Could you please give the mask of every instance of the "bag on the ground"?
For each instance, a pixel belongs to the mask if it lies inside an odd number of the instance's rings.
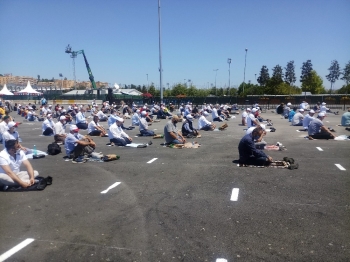
[[[52,143],[48,145],[48,149],[47,151],[48,155],[56,155],[60,153],[61,153],[61,148],[58,144],[54,142],[55,143]]]
[[[109,154],[107,155],[106,155],[101,159],[105,162],[111,161],[116,160],[117,160],[121,157],[115,154]]]

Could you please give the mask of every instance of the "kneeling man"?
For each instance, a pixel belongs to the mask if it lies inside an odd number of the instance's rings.
[[[262,150],[256,149],[255,142],[254,143],[255,138],[257,138],[261,137],[263,132],[264,132],[262,128],[256,128],[251,132],[253,133],[246,134],[241,140],[238,147],[239,155],[239,164],[242,165],[251,165],[264,166],[268,165],[273,161],[271,157],[265,154]]]

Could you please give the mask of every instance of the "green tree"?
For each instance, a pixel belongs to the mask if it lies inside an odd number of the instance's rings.
[[[188,89],[187,87],[186,94],[187,96],[191,96],[192,97],[197,96],[197,90],[195,86],[193,85],[191,85]]]
[[[229,95],[232,96],[237,96],[238,92],[239,91],[235,88],[230,88],[230,92]]]
[[[221,88],[218,88],[217,91],[217,96],[223,96],[224,94],[224,90],[221,86]]]
[[[267,83],[264,90],[266,94],[270,94],[274,95],[281,94],[281,90],[280,86],[283,82],[283,78],[282,80],[283,74],[282,67],[278,65],[277,65],[272,69],[273,71],[272,76]]]
[[[152,83],[149,88],[148,93],[152,94],[152,96],[155,96],[156,93],[156,89],[153,83]]]
[[[39,83],[40,81],[40,75],[37,75],[37,79]]]
[[[186,95],[187,94],[187,90],[186,85],[179,83],[173,87],[172,90],[172,96],[182,95]]]
[[[265,86],[269,80],[270,78],[267,66],[263,65],[260,71],[260,75],[257,80],[257,81],[260,85],[261,86]]]
[[[350,84],[346,85],[344,85],[339,89],[337,91],[338,94],[350,94]]]
[[[301,68],[302,70],[300,78],[300,82],[308,81],[308,78],[311,77],[311,73],[313,69],[312,66],[311,60],[306,60],[308,61],[304,62]]]
[[[346,84],[346,86],[348,86],[350,82],[350,60],[345,66],[345,67],[342,71],[343,78],[342,76],[341,80],[344,80]]]
[[[284,81],[290,85],[291,87],[296,82],[295,69],[294,62],[293,60],[288,62],[286,67],[285,68]]]
[[[208,96],[210,91],[207,89],[197,89],[197,96],[200,97],[206,97]]]
[[[310,92],[313,94],[319,94],[326,93],[326,91],[323,85],[323,81],[321,77],[315,72],[317,71],[312,70],[309,75],[302,83],[302,91],[305,92]]]
[[[147,93],[147,87],[144,85],[143,84],[141,91],[143,93]]]
[[[329,69],[328,67],[329,73],[330,74],[326,75],[327,80],[331,82],[331,86],[330,93],[332,93],[333,84],[338,80],[341,73],[340,70],[339,64],[337,60],[333,60],[331,63],[331,65]]]

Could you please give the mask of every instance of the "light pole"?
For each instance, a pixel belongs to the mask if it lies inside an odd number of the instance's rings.
[[[248,49],[246,47],[245,52],[245,59],[244,74],[244,79],[243,83],[244,81],[243,86],[243,95],[244,93],[244,88],[245,82],[245,78],[246,64],[247,53]]]
[[[258,74],[255,74],[255,82],[256,80],[256,75]]]
[[[63,74],[61,73],[60,72],[59,77],[61,77],[61,91],[63,88]]]
[[[231,58],[228,58],[227,60],[229,67],[229,86],[228,86],[230,89],[230,70]]]
[[[163,96],[162,79],[162,60],[161,43],[161,13],[160,0],[158,0],[158,13],[159,31],[159,60],[160,68],[159,66],[160,76],[160,95],[161,103],[163,103]]]
[[[149,87],[148,74],[146,74],[147,78],[147,93],[149,89]]]
[[[220,69],[215,69],[212,71],[216,71],[215,78],[215,86],[216,94],[214,95],[217,95],[217,88],[216,83],[217,75],[217,71]]]

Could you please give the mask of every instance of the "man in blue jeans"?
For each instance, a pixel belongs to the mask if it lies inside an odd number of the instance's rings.
[[[180,123],[180,118],[177,116],[173,116],[171,120],[165,125],[164,130],[164,136],[166,143],[171,144],[183,144],[187,141],[185,139],[179,131],[177,130],[176,125],[179,121]]]
[[[256,147],[254,141],[255,138],[259,138],[262,134],[263,133],[263,129],[259,126],[259,127],[255,128],[252,133],[248,134],[245,135],[241,140],[238,147],[239,153],[239,164],[242,165],[246,165],[267,166],[273,161],[271,157],[265,154],[262,150],[256,149]]]

